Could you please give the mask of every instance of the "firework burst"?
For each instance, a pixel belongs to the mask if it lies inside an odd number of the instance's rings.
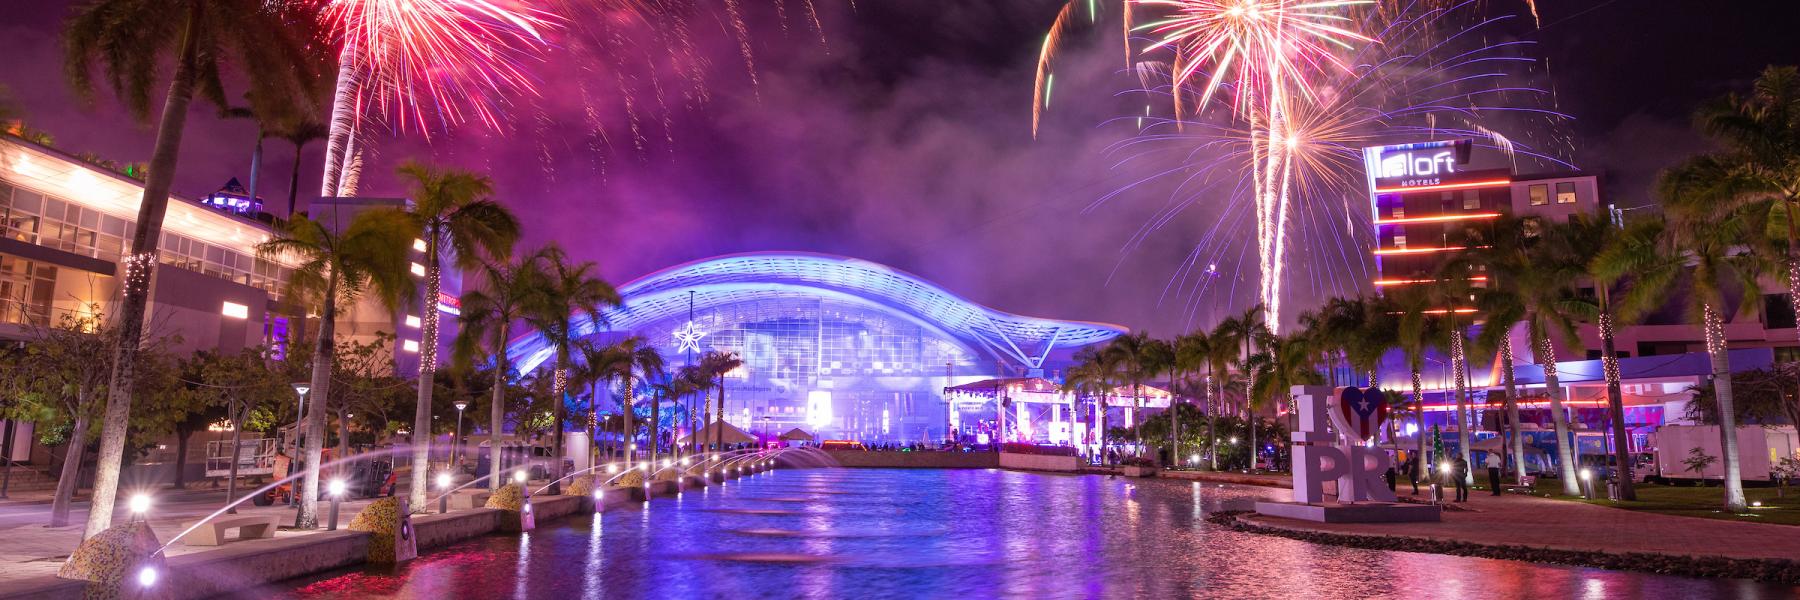
[[[428,135],[434,126],[447,127],[473,119],[494,128],[510,96],[534,96],[537,90],[522,64],[545,44],[544,34],[560,21],[550,13],[508,0],[329,0],[321,14],[340,41],[339,74],[333,100],[322,196],[354,195],[362,151],[358,149],[363,122],[384,114],[400,129],[416,128]]]
[[[1220,217],[1202,232],[1169,281],[1164,298],[1183,298],[1190,323],[1212,292],[1236,295],[1237,282],[1257,281],[1257,298],[1269,307],[1271,326],[1280,324],[1280,301],[1290,285],[1319,296],[1360,292],[1372,267],[1362,250],[1371,244],[1362,147],[1389,143],[1465,137],[1514,161],[1565,167],[1566,140],[1549,134],[1567,117],[1545,107],[1554,103],[1549,94],[1526,84],[1538,62],[1527,56],[1531,43],[1507,38],[1502,26],[1515,16],[1484,17],[1474,1],[1436,5],[1343,6],[1341,29],[1369,41],[1349,49],[1333,43],[1318,47],[1331,53],[1294,63],[1307,77],[1270,76],[1269,82],[1240,81],[1245,72],[1215,59],[1182,77],[1182,43],[1170,43],[1167,36],[1141,42],[1177,54],[1163,63],[1145,59],[1135,73],[1161,73],[1161,82],[1136,90],[1174,103],[1183,95],[1206,97],[1206,88],[1228,90],[1234,101],[1230,111],[1174,110],[1173,116],[1133,115],[1139,134],[1114,146],[1109,153],[1119,166],[1158,165],[1089,206],[1089,210],[1153,184],[1169,189],[1170,199],[1124,246],[1128,254],[1193,206],[1219,206]],[[1136,30],[1167,29],[1172,20]],[[1243,260],[1252,257],[1255,264],[1244,270]],[[1290,262],[1302,268],[1289,275]],[[1255,227],[1255,236],[1238,234]]]

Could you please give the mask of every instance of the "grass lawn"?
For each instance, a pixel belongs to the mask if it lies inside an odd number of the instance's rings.
[[[1639,500],[1633,501],[1588,500],[1562,495],[1560,481],[1552,479],[1540,479],[1535,483],[1538,494],[1560,499],[1625,509],[1694,517],[1800,526],[1800,487],[1791,487],[1785,491],[1785,497],[1777,498],[1777,489],[1765,487],[1745,487],[1746,499],[1752,506],[1746,514],[1731,514],[1723,510],[1723,488],[1719,486],[1682,486],[1639,484],[1634,487]],[[1604,498],[1605,490],[1602,486],[1596,493]],[[1762,507],[1754,506],[1759,501]]]

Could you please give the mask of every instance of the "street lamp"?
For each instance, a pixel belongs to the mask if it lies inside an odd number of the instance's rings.
[[[139,493],[132,496],[128,501],[128,508],[132,516],[132,521],[139,521],[144,520],[146,514],[151,506],[152,500],[148,494]]]
[[[337,525],[340,506],[343,496],[346,490],[346,483],[341,479],[334,479],[328,483],[328,493],[331,497],[331,501],[328,530],[333,531],[337,530]]]
[[[461,457],[460,452],[461,445],[460,434],[464,411],[468,405],[467,401],[463,399],[459,399],[454,402],[454,406],[458,413],[458,417],[456,427],[456,433],[453,439],[453,465],[460,465],[460,461]]]
[[[447,513],[447,503],[448,491],[453,481],[452,477],[450,472],[440,472],[436,477],[436,481],[437,485],[440,489],[440,514]]]
[[[296,391],[298,398],[296,409],[296,419],[293,438],[296,458],[299,453],[299,437],[304,418],[304,409],[306,397],[311,387],[309,382],[295,382],[290,385]],[[289,493],[289,505],[296,508],[296,524],[299,519],[299,505],[297,494]]]

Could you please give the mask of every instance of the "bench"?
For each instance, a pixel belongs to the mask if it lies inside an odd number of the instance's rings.
[[[1509,492],[1531,494],[1535,492],[1535,482],[1538,476],[1526,475],[1521,477],[1517,484],[1509,485],[1503,485],[1503,491]]]
[[[492,493],[486,490],[481,490],[468,493],[453,493],[449,499],[449,505],[451,509],[469,509],[485,507],[486,504]]]
[[[201,523],[197,528],[192,522],[184,525],[194,529],[181,539],[184,544],[192,546],[219,546],[225,542],[225,532],[230,529],[238,529],[238,540],[274,538],[281,518],[279,514],[247,515],[225,516]]]

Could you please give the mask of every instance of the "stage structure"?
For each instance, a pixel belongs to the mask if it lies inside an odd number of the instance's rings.
[[[1120,386],[1113,395],[1089,397],[1063,392],[1057,383],[1043,378],[1005,378],[976,381],[950,387],[943,391],[952,405],[952,423],[965,443],[1013,442],[1079,446],[1084,454],[1097,451],[1099,442],[1095,422],[1108,427],[1133,425],[1131,410],[1134,403],[1130,386]],[[1165,389],[1141,384],[1138,392],[1144,417],[1164,411],[1170,406],[1171,394]],[[1105,412],[1104,419],[1095,419],[1096,410]]]

